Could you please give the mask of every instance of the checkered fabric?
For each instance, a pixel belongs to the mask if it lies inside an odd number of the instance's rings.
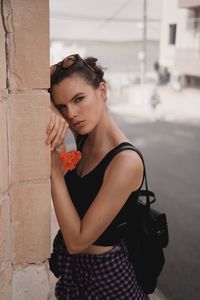
[[[58,265],[61,276],[56,284],[55,291],[55,297],[59,300],[139,300],[149,300],[149,298],[143,291],[137,282],[133,265],[129,260],[126,242],[122,239],[119,244],[115,245],[110,251],[102,254],[92,254],[86,253],[70,254],[63,249],[63,253],[60,253],[58,257]]]

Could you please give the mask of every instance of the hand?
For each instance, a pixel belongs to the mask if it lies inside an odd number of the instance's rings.
[[[51,151],[53,151],[55,147],[57,147],[64,143],[63,142],[67,132],[69,125],[61,114],[57,109],[51,101],[51,105],[50,110],[51,108],[50,115],[51,113],[50,117],[51,119],[47,129],[48,138],[47,136],[46,144],[51,144]]]
[[[55,150],[51,152],[51,176],[52,174],[52,173],[56,172],[61,173],[63,173],[61,162],[59,155],[59,153]],[[65,145],[64,143],[60,145],[59,148],[60,151],[65,151],[66,149],[65,150]]]

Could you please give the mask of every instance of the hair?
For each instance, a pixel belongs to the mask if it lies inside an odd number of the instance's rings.
[[[106,82],[104,78],[103,79],[104,75],[103,67],[96,63],[97,59],[93,57],[88,57],[83,60],[90,66],[91,66],[94,71],[94,73],[83,61],[79,60],[71,66],[66,69],[65,69],[61,67],[57,67],[57,68],[51,76],[51,87],[55,84],[59,84],[60,82],[66,78],[76,75],[82,78],[87,82],[94,88],[98,88],[101,82]]]

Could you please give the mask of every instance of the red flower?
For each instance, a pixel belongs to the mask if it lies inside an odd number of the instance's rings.
[[[62,151],[59,154],[59,156],[61,161],[63,173],[64,173],[69,170],[73,170],[74,169],[81,158],[81,153],[82,152],[73,150],[68,152]]]

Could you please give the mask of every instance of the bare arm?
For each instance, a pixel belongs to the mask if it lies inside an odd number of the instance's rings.
[[[46,142],[47,144],[51,144],[51,149],[54,150],[54,148],[62,144],[66,135],[69,126],[68,124],[62,115],[55,106],[51,99],[50,104],[50,121],[47,128],[47,132],[48,136]]]
[[[138,154],[130,150],[126,150],[116,155],[109,165],[104,176],[104,180],[101,188],[97,195],[85,214],[83,219],[81,220],[73,204],[63,177],[61,172],[57,169],[52,172],[51,179],[52,195],[54,207],[59,225],[67,248],[70,253],[78,253],[89,247],[100,236],[113,220],[123,206],[131,193],[138,188],[141,183],[142,179],[143,164]]]

